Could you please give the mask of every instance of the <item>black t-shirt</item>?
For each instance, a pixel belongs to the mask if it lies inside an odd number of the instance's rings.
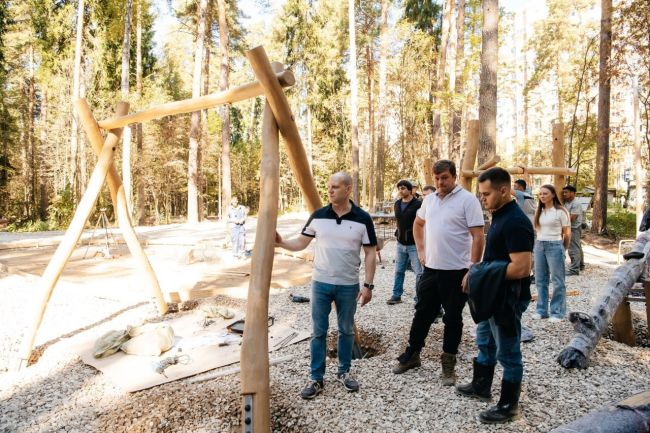
[[[486,244],[483,259],[485,261],[503,260],[510,262],[509,254],[520,252],[533,251],[534,241],[534,232],[531,221],[523,212],[514,199],[493,213],[490,228],[487,234]],[[530,299],[530,278],[527,277],[522,280],[522,291],[520,299]]]

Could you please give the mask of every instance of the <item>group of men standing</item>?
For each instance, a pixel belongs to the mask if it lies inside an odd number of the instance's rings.
[[[476,340],[478,354],[473,361],[473,376],[471,382],[455,387],[459,395],[489,400],[497,360],[503,367],[501,395],[496,405],[480,413],[479,418],[484,423],[502,423],[519,417],[519,398],[523,373],[523,362],[520,348],[521,318],[531,299],[530,282],[534,233],[531,221],[513,197],[518,198],[511,188],[511,176],[502,168],[492,168],[482,173],[478,179],[480,200],[458,184],[455,163],[449,160],[438,160],[433,167],[435,186],[425,188],[422,202],[415,197],[411,183],[402,179],[397,185],[399,197],[395,204],[395,215],[397,222],[396,268],[393,292],[388,304],[400,303],[403,293],[404,273],[409,262],[416,275],[416,304],[406,347],[392,371],[398,375],[421,365],[420,354],[434,319],[444,308],[442,352],[440,359],[442,385],[455,386],[457,355],[463,328],[463,310],[469,299],[473,319],[478,322]],[[276,234],[276,246],[295,251],[305,248],[316,238],[313,271],[311,315],[313,326],[311,345],[310,381],[300,395],[311,400],[323,391],[328,320],[331,304],[335,304],[339,331],[338,344],[339,365],[336,379],[349,391],[357,391],[360,385],[350,372],[354,336],[353,323],[358,299],[362,307],[372,299],[377,241],[371,216],[351,201],[352,179],[347,173],[340,172],[331,176],[328,182],[330,204],[313,213],[298,237],[287,240]],[[365,271],[363,288],[359,283],[360,249],[365,251]],[[489,231],[484,236],[484,216],[481,204],[492,216]]]

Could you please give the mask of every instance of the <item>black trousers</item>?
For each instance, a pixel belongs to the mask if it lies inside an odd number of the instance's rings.
[[[409,336],[409,345],[412,350],[419,350],[423,347],[432,323],[439,311],[440,305],[444,308],[443,323],[444,321],[443,349],[444,353],[456,354],[461,340],[463,326],[462,313],[467,300],[467,295],[462,292],[461,283],[468,269],[452,270],[439,270],[425,267],[420,279],[417,291],[418,297]]]

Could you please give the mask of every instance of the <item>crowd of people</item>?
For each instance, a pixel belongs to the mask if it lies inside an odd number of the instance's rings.
[[[497,361],[503,368],[500,399],[497,404],[479,414],[480,421],[486,423],[503,423],[520,417],[519,398],[524,369],[521,351],[521,317],[531,301],[531,282],[535,282],[538,295],[534,317],[551,321],[562,321],[566,314],[565,274],[576,275],[585,267],[579,236],[582,225],[582,210],[575,200],[575,188],[568,184],[562,191],[564,206],[552,184],[540,186],[537,203],[523,178],[512,183],[511,175],[503,168],[490,168],[478,177],[478,197],[457,184],[456,164],[449,160],[438,160],[433,167],[435,186],[424,186],[421,198],[410,181],[401,179],[396,185],[398,195],[394,205],[396,225],[395,270],[391,297],[386,301],[390,306],[400,303],[404,294],[405,273],[409,267],[416,275],[414,312],[408,336],[408,343],[391,370],[397,375],[422,365],[420,354],[434,319],[442,312],[444,325],[440,361],[441,383],[445,386],[455,386],[458,395],[487,400],[491,399],[492,384]],[[331,306],[335,304],[338,326],[338,370],[335,376],[349,392],[359,391],[359,383],[350,373],[354,340],[354,316],[358,302],[363,308],[373,297],[377,239],[370,215],[351,201],[352,180],[349,174],[340,172],[332,175],[327,183],[329,204],[313,213],[298,236],[288,240],[276,233],[276,246],[293,251],[304,250],[315,238],[312,284],[311,316],[313,329],[310,347],[310,380],[300,394],[303,399],[313,399],[323,391],[328,323]],[[473,375],[471,381],[457,385],[456,362],[463,329],[463,311],[467,303],[475,323],[477,356],[473,359]],[[365,253],[363,283],[359,283],[362,247]],[[568,248],[571,266],[565,271],[565,252]],[[549,305],[549,283],[554,289]],[[485,231],[486,220],[490,227]]]

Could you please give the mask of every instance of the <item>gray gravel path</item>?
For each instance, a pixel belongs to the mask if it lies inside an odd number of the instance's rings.
[[[587,371],[564,370],[553,360],[572,335],[570,322],[554,323],[533,320],[531,309],[525,313],[524,322],[536,335],[535,341],[524,345],[525,375],[522,397],[523,419],[504,426],[483,426],[475,418],[489,404],[458,397],[450,387],[443,387],[438,379],[442,332],[441,323],[433,326],[422,355],[423,366],[396,377],[389,371],[406,342],[413,309],[413,274],[407,272],[405,302],[395,306],[385,305],[392,286],[394,244],[389,244],[383,252],[386,269],[378,269],[374,298],[369,305],[358,310],[357,322],[366,338],[379,352],[376,356],[354,362],[353,370],[362,385],[359,393],[349,394],[334,379],[336,360],[329,360],[324,393],[313,401],[302,401],[298,395],[308,378],[308,342],[288,346],[272,356],[295,355],[294,360],[271,367],[272,425],[275,432],[528,432],[545,432],[601,406],[647,389],[650,382],[650,351],[642,303],[634,306],[636,328],[645,347],[632,348],[604,338],[593,355],[591,366]],[[0,344],[3,348],[0,358],[0,432],[239,432],[240,391],[239,374],[232,375],[194,384],[181,380],[129,395],[112,385],[105,376],[83,363],[68,348],[73,343],[154,315],[146,301],[146,293],[138,290],[119,290],[107,296],[106,289],[71,285],[57,288],[37,342],[47,347],[38,362],[19,374],[5,372],[7,353],[15,350],[28,321],[24,314],[25,306],[34,299],[35,289],[24,277],[11,275],[0,280]],[[616,264],[613,255],[587,249],[587,269],[582,276],[568,278],[568,289],[578,289],[581,295],[568,298],[568,309],[587,311]],[[308,285],[285,290],[273,290],[270,302],[270,313],[303,329],[309,329],[309,304],[289,303],[288,293],[309,294]],[[467,309],[457,372],[462,381],[471,377],[471,359],[477,352],[470,332],[473,326]],[[244,300],[219,297],[218,302],[244,309]],[[498,397],[501,371],[498,367],[493,393]]]

